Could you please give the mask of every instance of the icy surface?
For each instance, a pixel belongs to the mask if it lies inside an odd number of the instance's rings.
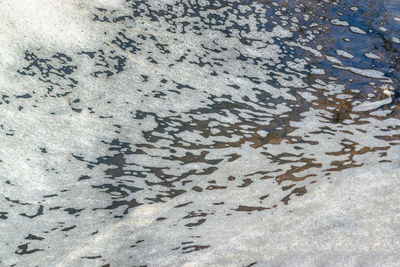
[[[400,151],[399,58],[400,6],[398,0],[378,1],[208,1],[42,0],[2,0],[0,4],[0,137],[0,237],[0,266],[396,266],[400,265]]]

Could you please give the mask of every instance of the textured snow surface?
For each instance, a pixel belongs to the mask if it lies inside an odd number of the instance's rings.
[[[164,1],[2,0],[0,4],[0,215],[0,266],[400,266],[400,170],[399,43],[400,33],[398,1],[297,1]]]

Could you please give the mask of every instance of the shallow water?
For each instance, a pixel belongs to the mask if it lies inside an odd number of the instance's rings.
[[[288,250],[288,245],[269,258],[261,248],[298,238],[295,234],[277,236],[277,241],[258,242],[253,227],[271,227],[274,217],[283,218],[282,212],[296,212],[309,193],[314,197],[333,181],[358,196],[369,184],[361,182],[353,189],[350,179],[369,172],[378,177],[385,173],[396,173],[399,167],[400,121],[399,97],[400,1],[168,1],[75,1],[58,3],[23,0],[19,5],[6,0],[0,3],[0,9],[5,18],[2,23],[2,51],[0,55],[2,91],[0,102],[2,143],[0,152],[1,180],[0,222],[4,245],[0,250],[0,263],[5,266],[41,266],[59,264],[63,266],[108,266],[205,264],[246,266],[285,263],[272,261]],[[328,188],[336,200],[351,198],[352,194]],[[389,238],[381,235],[381,250],[398,236],[398,231]],[[393,253],[385,256],[398,263],[397,242]],[[249,241],[255,248],[241,247],[241,239]],[[389,214],[397,226],[398,209]],[[303,261],[291,255],[294,261],[284,264],[297,265]],[[271,231],[281,232],[277,224]],[[324,223],[325,215],[315,223]],[[351,257],[344,264],[355,263]],[[339,225],[347,225],[337,217]],[[319,212],[322,206],[310,209]]]

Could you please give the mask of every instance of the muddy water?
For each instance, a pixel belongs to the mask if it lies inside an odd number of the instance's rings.
[[[348,179],[363,172],[395,170],[399,165],[400,123],[399,95],[400,1],[117,1],[88,3],[77,1],[53,5],[38,15],[54,21],[54,29],[46,31],[44,25],[25,26],[19,10],[11,12],[7,0],[0,7],[2,12],[8,12],[5,25],[16,25],[1,34],[10,44],[3,55],[1,111],[3,116],[0,128],[2,134],[0,222],[4,245],[1,251],[1,264],[23,266],[41,265],[92,266],[175,265],[201,257],[219,258],[219,253],[234,253],[235,249],[223,250],[224,242],[244,233],[249,238],[252,234],[248,227],[259,224],[258,219],[290,208],[292,202],[300,203],[310,191],[318,193],[318,185],[341,179]],[[255,264],[259,259],[250,252],[237,258],[236,265]],[[228,256],[218,264],[232,262]],[[36,14],[24,14],[36,20]]]

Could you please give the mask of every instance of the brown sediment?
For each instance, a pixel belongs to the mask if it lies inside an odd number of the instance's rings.
[[[330,165],[336,167],[332,168],[329,168],[323,171],[340,171],[344,169],[359,167],[363,166],[365,163],[358,163],[354,160],[354,156],[361,155],[369,152],[384,151],[388,150],[391,146],[377,147],[363,147],[357,150],[356,146],[359,146],[359,143],[345,138],[341,141],[340,145],[342,145],[342,150],[335,152],[326,152],[327,155],[338,156],[348,155],[348,158],[344,160],[336,160],[332,161]]]
[[[257,206],[249,206],[239,205],[239,207],[235,209],[232,210],[239,211],[247,212],[256,211],[260,211],[264,210],[269,209],[269,208]]]
[[[200,219],[196,222],[194,223],[190,223],[184,225],[187,227],[193,227],[198,226],[202,224],[207,220],[205,219]]]
[[[306,179],[306,178],[316,176],[316,174],[309,174],[304,176],[298,177],[297,177],[293,174],[298,173],[311,168],[321,168],[323,164],[319,163],[314,163],[315,159],[302,157],[297,161],[305,163],[305,165],[300,167],[292,165],[290,170],[287,171],[283,174],[276,176],[276,180],[279,184],[286,180],[296,181],[300,181]]]
[[[285,205],[287,205],[289,201],[292,194],[295,194],[296,196],[300,196],[304,195],[307,191],[305,187],[304,185],[304,187],[300,187],[295,189],[288,195],[281,200]]]

